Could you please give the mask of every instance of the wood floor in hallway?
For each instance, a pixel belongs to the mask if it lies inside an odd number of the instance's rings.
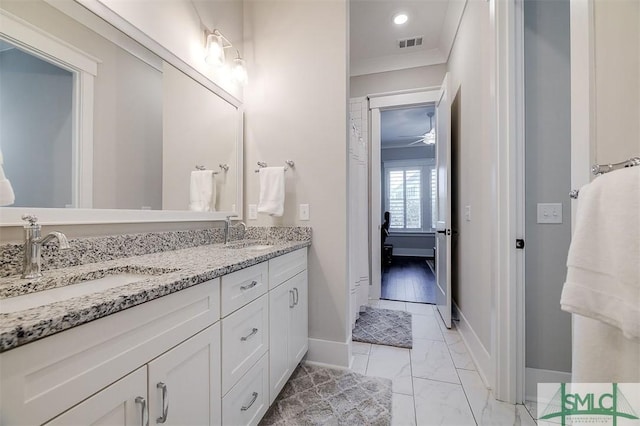
[[[395,256],[392,260],[391,264],[384,267],[382,272],[381,295],[381,299],[420,303],[435,303],[435,276],[427,264],[426,258],[420,257],[401,257]]]

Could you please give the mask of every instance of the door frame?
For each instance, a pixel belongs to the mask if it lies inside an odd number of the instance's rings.
[[[415,89],[411,91],[390,92],[368,95],[370,119],[370,134],[369,175],[370,215],[369,219],[370,259],[370,270],[371,284],[368,299],[379,300],[381,295],[381,273],[379,265],[381,264],[381,241],[379,236],[381,227],[380,221],[381,191],[381,142],[380,111],[393,108],[414,106],[438,102],[440,86]]]
[[[490,0],[491,56],[491,136],[494,160],[491,166],[496,184],[492,233],[496,235],[495,254],[492,264],[492,302],[491,341],[492,357],[491,385],[496,399],[511,403],[520,403],[524,402],[525,350],[525,289],[524,250],[516,249],[515,240],[524,237],[525,209],[524,126],[524,0]]]

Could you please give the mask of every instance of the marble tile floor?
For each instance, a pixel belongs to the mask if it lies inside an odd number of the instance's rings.
[[[404,310],[412,313],[413,349],[407,349],[354,342],[352,347],[353,357],[352,370],[368,376],[388,378],[392,380],[392,426],[429,425],[512,425],[535,426],[535,422],[530,412],[532,406],[513,405],[497,401],[485,386],[457,330],[445,328],[433,305],[381,300],[371,302],[371,306],[387,309]]]

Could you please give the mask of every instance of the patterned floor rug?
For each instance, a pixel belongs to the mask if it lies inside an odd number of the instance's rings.
[[[338,425],[352,426],[363,425],[387,426],[391,424],[392,396],[392,380],[365,376],[346,370],[337,370],[313,366],[302,363],[297,368],[260,423],[261,426]]]
[[[368,307],[365,312],[361,312],[352,333],[352,340],[357,342],[370,343],[412,349],[412,327],[411,314],[407,312]]]

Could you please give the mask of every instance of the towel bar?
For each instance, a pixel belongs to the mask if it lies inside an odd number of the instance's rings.
[[[611,164],[596,164],[592,166],[591,170],[594,175],[597,176],[616,170],[629,167],[640,166],[640,157],[632,157],[625,161],[620,162]],[[570,199],[577,199],[579,196],[579,190],[574,189],[569,192]]]

